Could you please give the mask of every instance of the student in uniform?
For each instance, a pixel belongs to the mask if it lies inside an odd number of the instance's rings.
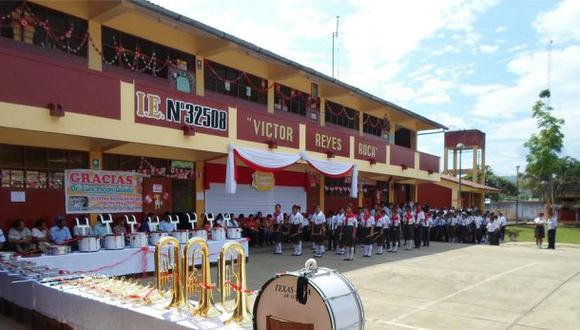
[[[335,250],[337,249],[336,242],[336,232],[335,234],[336,228],[336,216],[335,216],[333,211],[329,211],[327,215],[326,222],[326,236],[328,244],[327,245],[327,250],[330,251]]]
[[[390,233],[391,237],[390,242],[391,240],[391,248],[390,252],[396,253],[398,250],[400,245],[401,227],[401,216],[399,210],[397,206],[395,206],[392,213],[391,222],[391,228]]]
[[[315,246],[315,257],[319,258],[323,256],[324,250],[324,239],[326,218],[324,214],[320,209],[320,205],[316,205],[314,213],[310,216],[311,224],[311,237]]]
[[[337,244],[336,254],[340,255],[344,255],[345,253],[345,248],[343,242],[344,231],[344,227],[346,220],[345,212],[344,208],[340,208],[340,209],[334,220],[335,228],[335,241],[336,241],[338,245]]]
[[[499,212],[499,216],[498,220],[499,222],[498,224],[500,228],[500,238],[502,242],[504,241],[505,237],[505,231],[507,224],[507,220],[505,216],[504,216],[502,212]]]
[[[546,222],[544,218],[544,214],[543,212],[539,212],[537,217],[534,219],[535,231],[534,235],[535,237],[537,248],[542,248],[543,240],[545,236],[545,224]]]
[[[346,248],[346,254],[344,260],[349,261],[354,260],[354,245],[356,241],[356,232],[358,224],[357,217],[352,211],[352,207],[347,205],[346,213],[346,217],[345,222],[343,228],[342,245]]]
[[[275,207],[275,211],[273,215],[273,227],[272,234],[274,242],[274,254],[279,254],[279,255],[283,254],[282,247],[283,234],[282,233],[282,227],[284,223],[284,217],[281,211],[281,205],[276,203]]]
[[[555,249],[556,233],[556,231],[558,224],[557,216],[555,215],[551,206],[552,205],[547,205],[545,214],[544,218],[547,224],[548,230],[548,249]]]
[[[500,235],[500,231],[497,219],[497,217],[492,213],[490,217],[490,221],[487,225],[487,229],[489,240],[489,244],[492,245],[497,245],[499,246]]]
[[[385,242],[385,238],[389,226],[390,220],[383,210],[378,211],[374,229],[376,233],[375,238],[375,242],[377,249],[376,255],[383,255],[383,249]]]
[[[458,242],[457,237],[457,229],[458,219],[459,219],[454,212],[452,212],[449,214],[450,224],[450,228],[449,226],[450,232],[450,242],[452,243],[456,243]]]
[[[429,212],[429,208],[426,204],[423,208],[424,209],[419,209],[419,212],[417,216],[417,218],[418,222],[421,217],[423,219],[420,221],[421,229],[421,236],[422,246],[424,247],[428,247],[430,242],[430,233],[431,219],[431,215]],[[423,216],[420,215],[422,212]]]
[[[407,206],[405,212],[404,216],[404,220],[402,228],[403,228],[404,249],[407,250],[411,250],[412,248],[411,243],[413,238],[413,234],[415,221],[414,217],[409,206]]]
[[[475,242],[478,244],[480,244],[482,240],[482,231],[483,219],[480,213],[478,212],[477,212],[474,218],[475,232]]]
[[[302,229],[304,225],[304,218],[300,212],[300,205],[292,205],[292,212],[289,217],[290,230],[289,237],[290,242],[293,244],[294,249],[293,256],[302,256]]]
[[[375,223],[375,219],[373,215],[366,208],[363,212],[362,229],[361,234],[362,238],[363,250],[363,257],[372,257],[372,250],[375,231],[374,230]]]

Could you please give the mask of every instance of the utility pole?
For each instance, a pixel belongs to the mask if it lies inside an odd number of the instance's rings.
[[[458,202],[458,208],[461,209],[463,208],[462,197],[462,175],[461,177],[462,171],[462,152],[464,148],[464,144],[460,143],[458,143],[455,148],[459,150],[459,171],[458,184],[459,188],[458,191],[459,195]]]
[[[518,224],[519,214],[519,171],[520,167],[518,164],[516,167],[516,196],[515,219],[516,225]]]
[[[339,30],[339,22],[340,16],[336,16],[336,27],[335,32],[332,33],[332,77],[335,78],[335,70],[336,72],[336,77],[338,78],[339,69],[338,62],[338,52],[339,48],[338,44]],[[335,61],[336,63],[336,71],[335,68]],[[335,59],[335,55],[336,57],[336,62]],[[335,40],[336,37],[336,42]]]

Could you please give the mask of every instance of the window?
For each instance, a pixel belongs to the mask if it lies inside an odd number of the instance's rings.
[[[195,67],[195,56],[162,45],[104,26],[102,26],[102,35],[103,62],[110,65],[114,65],[134,71],[151,75],[157,77],[168,78],[171,72],[171,66],[175,66],[180,70],[189,73],[187,76],[191,84],[195,80],[192,72]]]
[[[164,159],[145,157],[131,156],[111,154],[103,154],[103,169],[110,171],[118,171],[139,172],[147,175],[164,177],[178,179],[194,179],[193,163],[180,161],[175,161]],[[189,167],[184,165],[189,163]]]
[[[326,122],[352,129],[357,130],[359,129],[359,111],[346,107],[330,101],[326,101],[325,108],[325,120]]]
[[[366,133],[380,137],[383,136],[383,132],[385,129],[385,122],[384,120],[374,116],[366,114],[363,114],[363,129],[364,133]]]
[[[206,61],[204,73],[205,75],[205,89],[222,94],[231,96],[263,105],[267,105],[267,80],[211,61]]]
[[[305,116],[311,104],[311,96],[308,94],[282,85],[276,84],[275,87],[275,108],[276,110],[294,113],[303,116]]]
[[[79,169],[88,168],[88,153],[79,151],[73,151],[6,145],[0,144],[0,162],[1,188],[34,189],[62,189],[64,182],[64,169]]]
[[[88,24],[85,20],[57,11],[28,2],[20,1],[2,1],[0,4],[0,36],[20,42],[31,44],[47,49],[58,51],[83,57],[87,57],[88,33],[87,35]]]

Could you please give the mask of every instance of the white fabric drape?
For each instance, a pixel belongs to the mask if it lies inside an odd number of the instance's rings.
[[[300,159],[300,155],[281,153],[275,153],[271,151],[263,151],[254,149],[235,147],[230,143],[229,147],[226,171],[226,193],[233,194],[235,193],[237,184],[236,182],[235,161],[235,155],[239,156],[246,164],[255,170],[270,171],[276,171],[296,163]]]
[[[351,183],[351,197],[355,199],[358,195],[358,168],[356,164],[331,162],[331,161],[315,159],[310,157],[304,152],[301,153],[302,157],[306,162],[312,166],[318,171],[332,177],[342,177],[346,176],[350,171],[352,176]]]

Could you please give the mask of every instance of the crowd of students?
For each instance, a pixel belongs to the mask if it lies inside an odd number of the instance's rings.
[[[428,205],[417,205],[411,202],[403,205],[376,205],[371,209],[359,208],[356,213],[350,205],[335,212],[330,211],[325,215],[317,205],[311,214],[302,213],[300,205],[294,205],[290,213],[284,213],[280,205],[276,204],[273,214],[264,215],[260,212],[246,216],[240,214],[236,221],[243,229],[244,236],[250,238],[250,246],[274,245],[274,254],[283,254],[283,242],[292,243],[294,256],[301,256],[303,252],[303,241],[311,241],[314,256],[320,258],[328,251],[334,251],[346,260],[354,260],[356,245],[362,245],[362,257],[371,257],[374,253],[381,256],[385,252],[396,253],[400,250],[408,250],[428,247],[431,240],[453,243],[462,243],[499,245],[505,236],[506,218],[502,213],[482,212],[476,209],[430,209]]]

